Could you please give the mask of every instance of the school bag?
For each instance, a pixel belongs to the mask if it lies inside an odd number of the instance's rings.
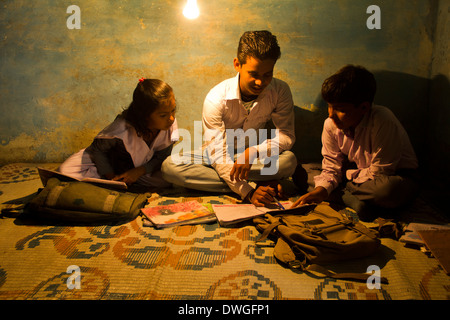
[[[366,257],[376,252],[381,243],[378,231],[366,227],[361,223],[353,221],[323,202],[317,206],[313,206],[306,212],[302,212],[302,209],[290,209],[283,211],[272,211],[262,216],[255,217],[253,221],[256,227],[262,233],[256,241],[258,245],[268,237],[275,240],[274,255],[278,262],[292,269],[300,270],[304,272],[311,272],[317,276],[365,281],[372,275],[367,273],[335,273],[322,266],[333,262]],[[380,282],[387,283],[387,278],[381,277]]]
[[[126,222],[135,219],[140,213],[140,209],[144,207],[151,194],[147,193],[140,194],[127,192],[121,192],[84,182],[74,181],[61,181],[57,178],[50,178],[44,188],[40,190],[36,196],[25,205],[21,218],[57,222],[65,222],[81,224],[105,224],[121,222]]]

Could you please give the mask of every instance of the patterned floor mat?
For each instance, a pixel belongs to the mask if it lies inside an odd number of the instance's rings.
[[[142,216],[129,223],[112,226],[91,226],[37,225],[23,224],[14,214],[14,209],[35,193],[42,186],[37,175],[36,164],[11,164],[0,169],[0,204],[6,213],[0,221],[0,299],[183,299],[281,300],[285,299],[306,300],[357,300],[450,299],[450,280],[434,258],[430,258],[416,248],[409,248],[394,239],[382,239],[382,246],[376,254],[370,257],[327,266],[337,272],[366,272],[367,266],[379,266],[381,275],[388,278],[390,284],[382,284],[377,288],[371,288],[365,283],[318,277],[284,268],[273,258],[273,246],[254,246],[259,233],[252,224],[246,224],[231,228],[224,228],[215,223],[159,229],[144,226]],[[201,203],[236,203],[237,199],[228,195],[214,196],[194,193],[177,196],[169,193],[153,195],[149,205],[195,200]],[[416,212],[425,211],[426,205],[418,201]],[[47,168],[56,168],[58,164],[47,164]]]

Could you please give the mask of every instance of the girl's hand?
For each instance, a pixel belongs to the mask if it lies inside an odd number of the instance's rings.
[[[146,173],[145,167],[137,167],[139,168],[134,168],[129,170],[122,174],[116,176],[111,180],[116,181],[122,181],[126,183],[127,184],[131,184],[137,181],[140,177]]]

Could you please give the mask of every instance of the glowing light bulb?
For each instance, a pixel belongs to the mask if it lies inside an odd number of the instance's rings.
[[[187,0],[187,3],[185,7],[184,6],[183,14],[186,18],[190,19],[194,19],[198,17],[199,15],[199,9],[197,5],[197,0]]]

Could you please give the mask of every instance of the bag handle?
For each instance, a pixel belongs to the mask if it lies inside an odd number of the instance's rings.
[[[277,221],[274,222],[264,229],[263,233],[257,238],[255,242],[260,242],[266,239],[271,232],[277,227],[282,224],[283,224],[280,218],[278,218]]]

